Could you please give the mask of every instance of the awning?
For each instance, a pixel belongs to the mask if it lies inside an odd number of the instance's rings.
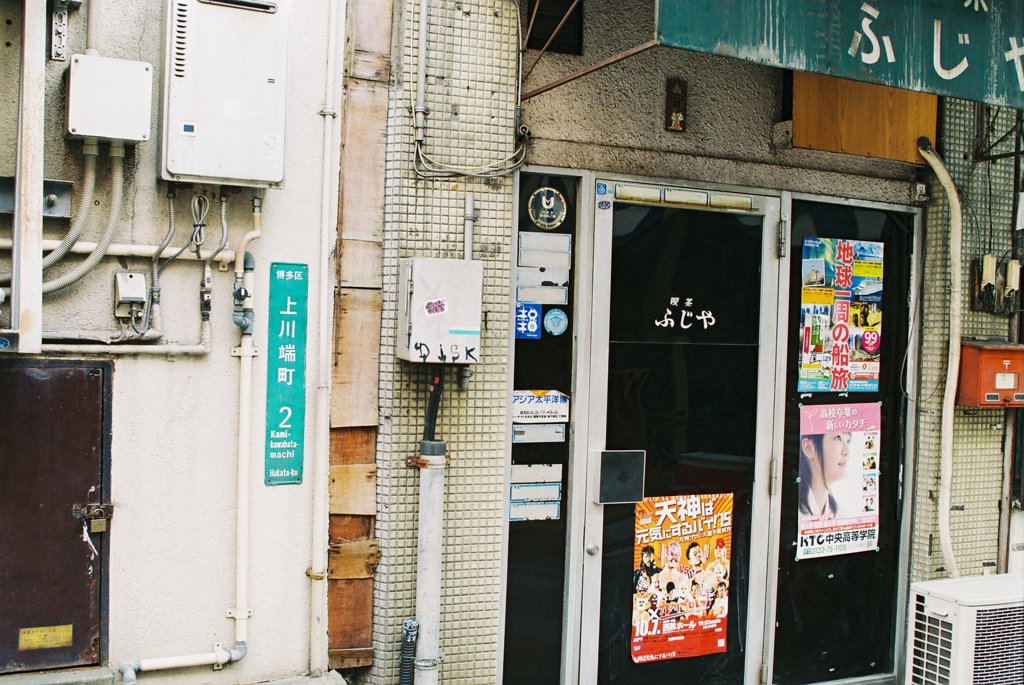
[[[1024,0],[762,0],[659,0],[656,33],[659,44],[746,60],[772,66],[831,75],[912,90],[1024,109]]]

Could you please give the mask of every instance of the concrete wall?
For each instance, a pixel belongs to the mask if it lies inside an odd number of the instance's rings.
[[[111,479],[115,513],[110,532],[109,589],[109,662],[210,651],[214,642],[234,643],[233,623],[224,612],[234,605],[236,478],[239,361],[230,354],[239,334],[231,319],[232,274],[213,272],[213,352],[206,358],[114,356]],[[331,323],[317,319],[321,278],[331,279],[330,254],[319,255],[323,155],[337,155],[323,148],[322,134],[329,3],[299,4],[290,22],[285,188],[266,192],[263,237],[250,248],[257,261],[255,345],[262,351],[255,361],[253,385],[250,560],[249,587],[252,616],[247,659],[218,672],[205,668],[142,675],[151,682],[251,682],[307,673],[310,663],[310,607],[324,598],[312,595],[307,568],[324,564],[312,561],[314,447],[327,437],[326,427],[314,434],[318,329]],[[306,389],[305,476],[302,485],[263,486],[269,263],[274,260],[309,263],[310,279]],[[158,243],[167,227],[165,184],[158,181],[159,109],[163,43],[163,2],[90,2],[71,14],[71,52],[83,52],[87,12],[103,11],[96,48],[105,56],[151,62],[156,69],[151,139],[130,151],[126,160],[125,205],[115,242]],[[148,269],[148,259],[107,259],[82,284],[44,302],[44,328],[113,328],[111,286],[114,268]],[[0,174],[13,175],[22,2],[0,0],[0,25],[6,45],[0,45]],[[169,339],[188,343],[199,337],[198,286],[200,271],[195,262],[171,263],[162,280],[165,330]],[[63,139],[63,73],[69,62],[50,62],[47,67],[46,176],[79,182],[81,144]],[[101,146],[95,212],[84,239],[94,240],[105,220],[110,200],[106,146]],[[250,228],[250,195],[246,192],[231,198],[229,248]],[[177,246],[182,244],[192,222],[187,207],[193,190],[186,186],[179,189]],[[218,239],[217,200],[212,200],[207,246]],[[61,235],[68,222],[47,221],[48,234]],[[0,235],[10,235],[11,218],[0,216]],[[218,188],[196,188],[209,194]]]

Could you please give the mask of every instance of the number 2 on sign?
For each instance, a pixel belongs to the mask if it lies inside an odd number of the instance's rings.
[[[284,406],[279,409],[279,413],[284,414],[284,418],[279,422],[279,428],[283,429],[287,429],[292,427],[290,422],[292,414],[292,410],[288,407]]]

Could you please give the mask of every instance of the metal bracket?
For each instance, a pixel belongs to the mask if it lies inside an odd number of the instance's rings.
[[[778,487],[778,476],[777,472],[778,468],[778,461],[777,457],[773,455],[770,461],[769,470],[770,468],[769,479],[769,495],[773,496],[777,493]]]
[[[235,619],[240,617],[240,613],[238,609],[231,608],[226,610],[226,617],[230,618]],[[253,614],[252,609],[248,609],[244,611],[246,618],[251,618]]]
[[[405,463],[406,466],[412,468],[435,468],[441,465],[437,464],[436,457],[426,459],[420,456],[411,456],[406,458]],[[445,466],[450,465],[450,456],[446,455],[444,458]]]
[[[50,60],[66,61],[68,57],[67,39],[68,35],[68,19],[70,10],[76,10],[82,5],[82,0],[54,0],[51,21],[51,41]]]
[[[213,652],[216,653],[223,649],[223,644],[219,642],[213,643]],[[222,670],[224,665],[220,663],[212,663],[212,669],[216,671],[218,670]]]
[[[246,356],[251,357],[255,357],[259,356],[259,349],[256,347],[249,348],[248,353],[243,352],[243,350],[240,346],[232,347],[231,355],[235,357],[241,357]]]
[[[70,218],[73,184],[69,181],[45,179],[43,183],[43,218]],[[14,209],[15,177],[0,176],[0,214],[13,214]]]
[[[788,241],[789,225],[787,220],[783,219],[777,223],[777,256],[780,260],[785,257],[787,253]]]

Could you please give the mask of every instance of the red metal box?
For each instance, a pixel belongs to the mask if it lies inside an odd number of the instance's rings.
[[[957,402],[960,406],[983,407],[1024,407],[1024,345],[1005,342],[967,341],[962,344]]]

